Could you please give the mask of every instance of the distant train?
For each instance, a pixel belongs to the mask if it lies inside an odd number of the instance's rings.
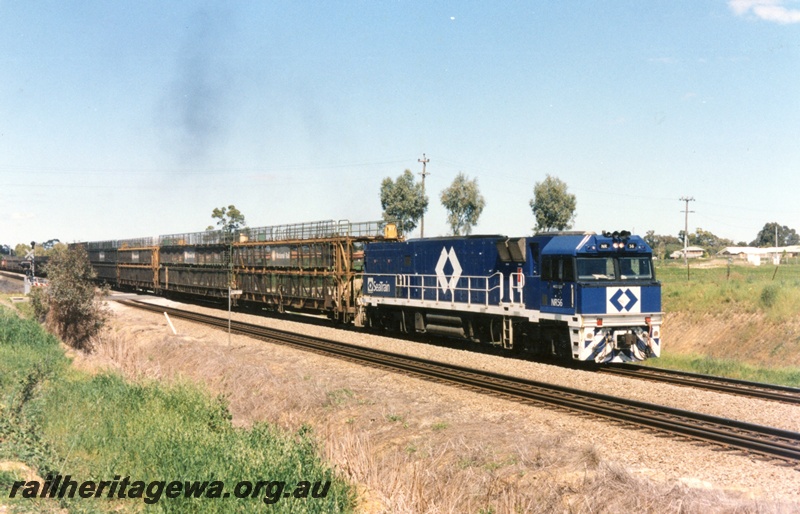
[[[27,259],[18,256],[0,255],[0,270],[28,275],[31,275],[31,261]],[[33,267],[34,267],[35,277],[45,277],[46,273],[45,269],[48,257],[44,256],[36,257]]]
[[[661,289],[652,264],[652,251],[642,238],[626,232],[602,233],[542,233],[530,237],[480,236],[430,238],[403,241],[394,224],[324,221],[311,223],[242,229],[234,234],[215,231],[126,240],[82,243],[99,280],[120,289],[150,292],[163,296],[226,299],[230,292],[238,305],[263,309],[323,314],[338,322],[408,334],[438,334],[501,346],[509,350],[553,355],[577,361],[614,362],[640,361],[661,355]]]

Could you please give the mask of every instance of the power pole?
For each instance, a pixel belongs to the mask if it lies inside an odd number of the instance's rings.
[[[426,159],[426,155],[427,154],[423,153],[423,158],[418,160],[418,162],[421,162],[423,166],[423,170],[420,174],[422,177],[422,193],[424,198],[425,192],[425,177],[431,173],[426,173],[426,164],[431,161],[427,157]],[[423,212],[420,225],[421,230],[420,237],[424,239],[424,212]]]
[[[684,255],[685,263],[687,270],[687,280],[689,280],[689,274],[688,255],[687,251],[689,234],[688,236],[688,214],[695,211],[689,211],[688,206],[688,202],[696,200],[692,197],[681,197],[680,200],[685,202],[685,211],[684,209],[685,217],[684,245]]]

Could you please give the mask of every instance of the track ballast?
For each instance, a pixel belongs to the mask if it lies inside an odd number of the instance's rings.
[[[314,352],[446,384],[459,386],[529,404],[555,406],[560,408],[698,440],[772,459],[777,459],[793,466],[800,466],[800,433],[713,416],[580,390],[388,352],[236,321],[230,321],[231,332],[287,345]],[[137,301],[121,300],[125,305],[161,313],[166,312],[171,316],[201,323],[223,329],[228,329],[229,320],[222,318]]]

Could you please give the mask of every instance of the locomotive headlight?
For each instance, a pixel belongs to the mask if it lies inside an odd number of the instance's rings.
[[[585,331],[584,335],[584,339],[587,341],[591,341],[594,337],[594,330],[591,328],[586,328]]]

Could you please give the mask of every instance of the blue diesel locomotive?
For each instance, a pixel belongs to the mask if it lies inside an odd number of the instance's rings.
[[[499,345],[512,350],[555,355],[561,358],[602,363],[640,361],[660,355],[661,297],[652,262],[652,251],[642,238],[623,231],[598,235],[593,233],[543,233],[530,237],[476,236],[421,239],[397,242],[370,242],[365,246],[362,292],[356,324],[402,332],[440,334]]]

